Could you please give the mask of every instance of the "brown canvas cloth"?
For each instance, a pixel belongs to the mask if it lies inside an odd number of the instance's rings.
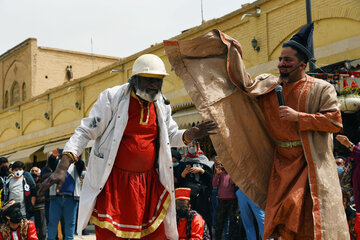
[[[171,64],[174,68],[177,75],[183,80],[185,88],[192,99],[197,109],[205,120],[211,119],[217,122],[220,128],[219,133],[211,137],[214,146],[225,167],[233,180],[249,197],[263,209],[265,208],[268,184],[273,158],[274,142],[268,134],[264,117],[255,97],[272,90],[278,83],[278,78],[268,74],[263,74],[254,79],[250,78],[243,64],[241,46],[237,41],[217,30],[213,30],[194,39],[178,41],[164,41],[164,48]],[[309,165],[309,180],[313,201],[317,207],[313,209],[315,235],[315,239],[349,239],[348,228],[342,202],[341,192],[334,159],[332,155],[332,135],[325,132],[306,131],[301,133],[301,138],[306,159]],[[310,85],[306,96],[306,112],[311,113],[330,111],[339,111],[335,91],[323,81],[315,79],[314,83]],[[341,127],[341,123],[333,123]]]
[[[272,163],[274,145],[266,130],[265,121],[261,110],[255,98],[248,95],[238,88],[245,88],[244,84],[235,87],[235,83],[245,82],[249,89],[256,89],[255,94],[262,94],[261,88],[255,88],[257,81],[251,80],[245,69],[241,55],[241,48],[239,44],[228,36],[224,36],[230,45],[226,45],[220,37],[220,31],[214,30],[195,39],[176,42],[164,41],[165,49],[171,64],[175,69],[176,73],[184,82],[185,87],[202,117],[206,120],[211,119],[218,123],[220,129],[219,133],[211,137],[214,147],[227,170],[236,184],[255,202],[264,210],[266,199],[267,189]],[[271,81],[266,82],[267,85],[274,85],[278,79],[273,77]],[[272,78],[268,74],[262,77]],[[229,72],[235,77],[231,78]]]

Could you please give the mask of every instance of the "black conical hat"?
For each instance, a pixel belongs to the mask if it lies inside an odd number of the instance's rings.
[[[299,32],[294,35],[293,36],[289,41],[284,42],[283,47],[292,46],[294,47],[305,54],[309,60],[312,58],[311,49],[313,45],[313,34],[314,24],[312,23],[306,25],[299,30]]]

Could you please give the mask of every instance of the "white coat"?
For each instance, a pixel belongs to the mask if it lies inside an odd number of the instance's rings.
[[[98,195],[104,186],[112,170],[117,153],[128,119],[128,112],[131,92],[128,84],[107,89],[100,94],[96,102],[90,112],[89,117],[82,119],[80,126],[76,128],[75,132],[64,147],[64,151],[74,153],[79,156],[90,139],[95,139],[95,143],[91,151],[87,173],[85,177],[80,197],[78,221],[77,229],[84,229],[90,218]],[[170,146],[179,147],[184,146],[182,136],[185,130],[178,130],[178,126],[171,116],[171,106],[165,105],[163,99],[155,102],[158,121],[160,142],[159,155],[159,175],[160,181],[165,188],[170,194],[171,198],[171,202],[164,220],[165,231],[167,236],[170,240],[178,240],[174,190],[172,160]],[[82,230],[78,230],[79,235]]]

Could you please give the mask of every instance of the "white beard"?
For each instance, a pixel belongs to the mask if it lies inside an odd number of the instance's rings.
[[[157,100],[160,100],[161,98],[161,91],[159,91],[154,95],[150,94],[145,91],[140,90],[136,88],[136,95],[140,97],[142,99],[149,102],[153,102]]]

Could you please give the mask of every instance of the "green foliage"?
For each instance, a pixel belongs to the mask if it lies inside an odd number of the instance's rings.
[[[338,95],[359,95],[360,91],[358,87],[356,86],[348,86],[346,87],[345,87],[340,90],[340,94]]]

